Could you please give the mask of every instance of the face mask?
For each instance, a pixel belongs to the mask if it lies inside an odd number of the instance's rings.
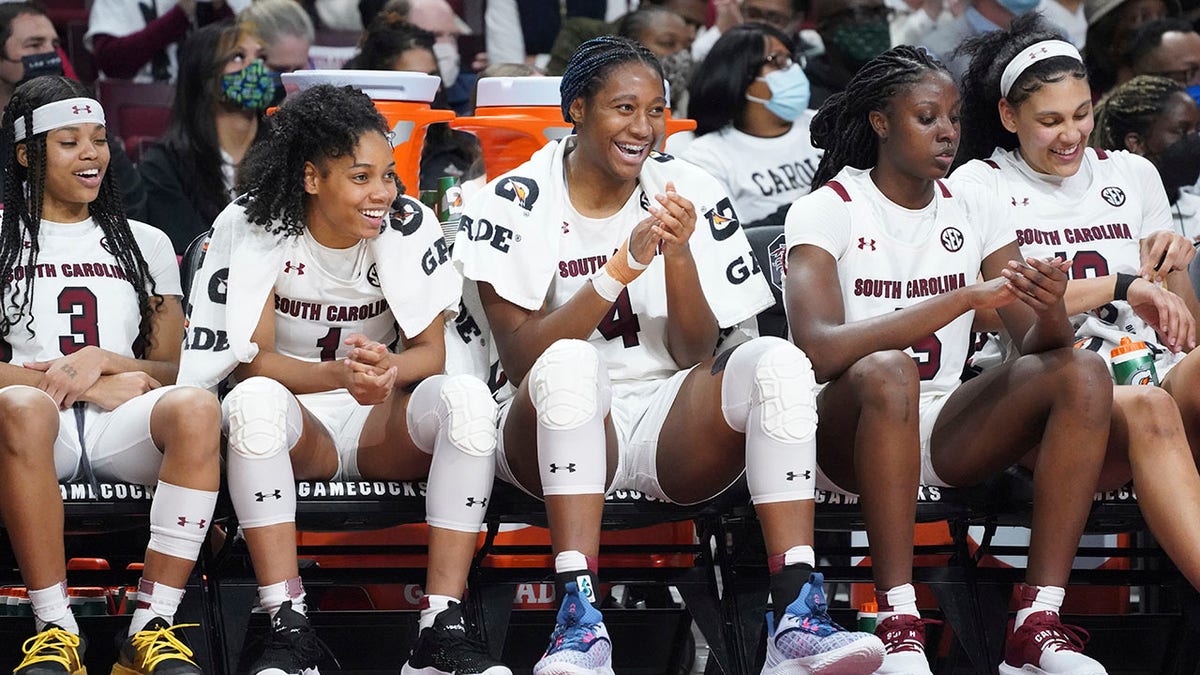
[[[685,49],[674,53],[661,59],[660,63],[664,72],[664,79],[669,82],[672,102],[678,101],[687,90],[688,84],[693,68],[693,62],[690,50]]]
[[[460,74],[460,56],[455,43],[447,42],[434,42],[433,51],[444,86],[448,88],[454,85]]]
[[[810,84],[799,64],[793,63],[789,68],[771,72],[757,79],[764,81],[771,92],[771,97],[765,100],[747,94],[746,99],[763,104],[771,112],[781,119],[790,122],[795,120],[807,109],[810,98]]]
[[[845,25],[836,29],[831,36],[831,40],[841,53],[851,60],[855,67],[859,67],[890,48],[891,44],[889,25],[884,21]]]
[[[279,89],[279,80],[274,73],[267,68],[262,60],[256,60],[240,71],[223,75],[222,82],[222,92],[228,101],[244,109],[251,110],[264,111],[274,103]]]
[[[23,68],[23,76],[21,83],[40,76],[51,75],[64,75],[62,59],[56,50],[44,53],[22,56],[21,61]]]
[[[1039,4],[1039,0],[997,0],[1000,5],[1016,16],[1024,14],[1037,8]]]
[[[1200,85],[1194,85],[1187,88],[1187,92],[1200,106]]]

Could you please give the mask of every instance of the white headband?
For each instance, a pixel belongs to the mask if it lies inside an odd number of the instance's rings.
[[[1034,44],[1024,50],[1010,61],[1005,68],[1000,79],[1000,92],[1002,97],[1006,97],[1019,76],[1029,67],[1045,59],[1062,56],[1070,57],[1082,63],[1083,59],[1075,46],[1062,40],[1046,40]]]
[[[49,103],[34,109],[32,116],[32,130],[27,132],[23,118],[14,121],[15,141],[19,142],[30,136],[69,125],[87,123],[105,124],[104,112],[99,102],[91,98],[79,97]]]

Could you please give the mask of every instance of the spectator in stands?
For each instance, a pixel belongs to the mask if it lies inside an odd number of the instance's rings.
[[[1142,75],[1116,87],[1096,106],[1096,126],[1089,143],[1097,149],[1127,150],[1153,161],[1164,183],[1174,222],[1176,232],[1194,241],[1200,233],[1200,200],[1193,189],[1197,178],[1196,167],[1200,167],[1200,153],[1191,154],[1180,149],[1196,149],[1194,140],[1200,120],[1200,110],[1193,99],[1179,83],[1164,77]],[[1160,157],[1166,155],[1169,149],[1173,149],[1166,162],[1160,162]],[[1180,173],[1188,173],[1187,177],[1180,181]]]
[[[41,75],[66,75],[74,80],[74,73],[65,69],[70,64],[62,60],[58,37],[53,25],[41,6],[30,2],[0,3],[0,105],[7,105],[16,86],[25,81]],[[140,176],[125,151],[120,139],[113,137],[110,144],[110,170],[114,175],[121,190],[127,216],[134,219],[145,219],[146,191]],[[12,151],[0,136],[0,177]]]
[[[139,602],[113,668],[118,673],[148,675],[152,673],[201,674],[173,619],[211,523],[220,480],[219,438],[220,408],[215,396],[196,387],[170,386],[176,379],[183,327],[179,270],[167,237],[147,225],[126,219],[110,172],[103,110],[79,83],[49,75],[18,86],[4,111],[2,133],[13,153],[6,161],[3,217],[0,232],[0,288],[4,309],[0,327],[4,348],[0,384],[0,513],[30,598],[38,634],[24,643],[24,657],[15,674],[83,673],[84,640],[68,602],[60,481],[113,481],[155,486],[144,569],[138,585]]]
[[[1093,92],[1099,98],[1117,83],[1118,72],[1123,58],[1128,50],[1133,33],[1142,26],[1150,22],[1168,17],[1168,3],[1164,0],[1085,0],[1085,8],[1089,24],[1086,41],[1089,46],[1085,53],[1087,71]],[[1177,10],[1178,6],[1173,0],[1171,8]]]
[[[881,0],[818,0],[814,8],[814,19],[819,33],[824,43],[824,53],[808,60],[805,70],[811,84],[810,106],[817,110],[830,95],[842,91],[854,73],[865,63],[890,47],[890,12]]]
[[[826,150],[809,195],[795,202],[786,221],[788,319],[793,338],[812,358],[818,380],[828,382],[818,398],[818,464],[824,476],[841,490],[860,493],[867,525],[880,620],[876,631],[888,650],[881,673],[930,674],[911,577],[914,501],[918,485],[974,486],[1015,462],[1033,470],[1034,498],[1028,566],[1001,673],[1102,674],[1105,669],[1083,653],[1075,632],[1061,623],[1058,612],[1103,462],[1112,400],[1104,361],[1076,348],[1062,298],[1067,286],[1064,259],[1023,259],[1000,203],[981,189],[949,188],[941,181],[951,164],[959,138],[959,96],[948,69],[919,47],[898,46],[862,67],[844,92],[829,99],[812,123],[813,142]],[[1021,357],[961,384],[975,312],[995,309],[1016,341]]]
[[[927,36],[920,44],[933,52],[934,56],[942,60],[956,79],[961,78],[968,61],[967,57],[956,52],[963,41],[971,37],[993,31],[1007,29],[1015,17],[1029,12],[1037,7],[1037,0],[969,0],[968,5],[963,14],[950,23],[941,25]]]
[[[239,14],[239,20],[260,38],[264,47],[265,65],[274,73],[288,73],[309,67],[308,51],[315,38],[315,31],[311,20],[296,0],[256,0]]]
[[[674,12],[658,5],[647,5],[624,16],[617,22],[616,34],[643,44],[657,57],[666,75],[666,79],[670,87],[670,105],[675,116],[686,117],[688,84],[692,74],[693,66],[691,51],[692,34],[683,18]]]
[[[1145,24],[1133,35],[1119,79],[1121,83],[1136,75],[1156,75],[1170,78],[1186,88],[1191,88],[1195,91],[1196,97],[1200,99],[1200,36],[1187,21],[1179,19],[1164,19]]]
[[[431,33],[391,17],[381,16],[364,37],[359,54],[345,65],[352,69],[409,71],[438,76],[439,70],[433,47],[435,38]],[[419,190],[437,190],[438,178],[452,176],[462,181],[470,180],[482,174],[481,149],[476,136],[452,129],[445,122],[429,125],[421,156]],[[440,88],[432,105],[436,108],[446,108],[444,88]]]
[[[399,196],[388,126],[365,93],[323,84],[291,97],[280,107],[270,139],[252,149],[239,188],[247,196],[228,206],[218,219],[198,278],[201,288],[228,273],[228,304],[201,292],[194,301],[191,323],[219,329],[249,318],[253,334],[229,332],[231,356],[190,348],[180,378],[213,387],[232,372],[239,382],[224,400],[229,491],[253,561],[261,605],[273,618],[265,652],[249,671],[254,674],[310,672],[319,666],[323,651],[306,617],[305,596],[297,565],[294,480],[413,480],[429,475],[425,509],[431,528],[428,573],[419,621],[420,635],[402,672],[511,675],[511,671],[487,654],[486,645],[468,636],[460,604],[494,478],[495,403],[483,381],[467,374],[445,375],[444,312],[458,308],[463,281],[448,262],[436,214],[411,197]],[[312,313],[289,309],[319,304],[330,311]],[[440,250],[444,264],[428,266]]]
[[[1173,232],[1162,181],[1149,161],[1130,153],[1099,151],[1085,147],[1093,130],[1092,95],[1081,55],[1032,15],[1015,20],[1010,30],[989,34],[964,45],[972,60],[963,84],[963,140],[958,157],[969,161],[954,171],[952,190],[982,186],[1006,205],[1023,255],[1029,259],[1062,256],[1071,261],[1065,308],[1075,327],[1075,344],[1108,358],[1123,337],[1153,346],[1154,369],[1133,380],[1136,386],[1115,386],[1107,464],[1098,489],[1114,489],[1132,478],[1142,512],[1155,537],[1193,587],[1200,587],[1200,480],[1193,455],[1200,449],[1200,352],[1195,351],[1197,304],[1186,270],[1195,253],[1191,241]]]
[[[177,47],[192,28],[231,18],[235,10],[245,6],[245,0],[238,0],[233,7],[227,0],[151,0],[144,2],[129,0],[95,0],[90,7],[88,31],[85,36],[85,45],[94,55],[97,67],[105,77],[143,81],[166,81],[175,79],[177,72]]]
[[[815,436],[814,383],[806,356],[792,345],[775,337],[751,340],[714,358],[720,327],[734,326],[774,303],[767,282],[745,257],[750,247],[720,183],[688,163],[651,153],[664,134],[664,76],[653,54],[642,45],[612,36],[584,42],[571,60],[561,82],[562,111],[576,133],[541,149],[526,164],[496,179],[466,206],[453,254],[468,279],[476,281],[508,382],[501,414],[497,475],[546,502],[555,557],[556,592],[562,604],[549,648],[532,673],[611,672],[611,644],[598,609],[597,556],[605,492],[629,488],[671,503],[694,504],[722,493],[744,473],[765,537],[774,609],[764,672],[804,672],[819,664],[830,672],[872,673],[882,660],[882,644],[871,634],[846,632],[829,619],[812,541]],[[522,234],[497,247],[471,233],[484,226],[497,232],[518,226]]]
[[[218,213],[228,204],[233,194],[235,172],[248,150],[267,133],[262,119],[265,109],[278,99],[279,83],[265,66],[262,42],[243,24],[222,23],[201,29],[190,36],[181,49],[180,75],[170,124],[165,136],[146,150],[139,165],[148,193],[148,213],[151,224],[167,232],[177,252],[181,254],[195,237],[208,230]]]
[[[799,64],[793,62],[794,45],[788,35],[767,24],[745,23],[726,32],[709,53],[691,83],[692,117],[697,121],[696,138],[680,155],[705,170],[720,181],[744,227],[768,223],[782,225],[787,206],[800,196],[809,192],[811,181],[822,153],[813,147],[808,132],[814,111],[808,109],[808,82]]]
[[[889,23],[891,43],[895,45],[904,44],[918,45],[924,44],[926,36],[938,27],[953,21],[956,16],[960,16],[965,10],[965,4],[960,0],[951,0],[947,2],[940,0],[885,0],[886,6],[893,11],[893,15]],[[1056,0],[1042,0],[1048,3]]]

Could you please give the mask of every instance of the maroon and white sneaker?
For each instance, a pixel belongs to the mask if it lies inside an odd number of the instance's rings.
[[[1031,614],[1018,630],[1009,636],[1005,650],[1005,660],[999,667],[999,675],[1107,675],[1106,669],[1097,661],[1083,654],[1083,649],[1090,636],[1083,628],[1063,624],[1058,614],[1050,611],[1042,611]]]
[[[906,614],[894,614],[877,625],[875,633],[884,644],[885,652],[882,666],[876,671],[876,675],[932,675],[925,651],[925,624],[930,623],[941,623]]]

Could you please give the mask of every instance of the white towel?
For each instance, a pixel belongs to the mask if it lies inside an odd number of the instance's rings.
[[[285,235],[272,233],[247,219],[244,207],[247,195],[232,202],[216,219],[202,261],[191,287],[178,382],[214,390],[240,363],[252,362],[260,348],[251,341],[268,294],[272,291],[283,260]],[[448,253],[436,215],[419,201],[401,195],[381,234],[367,243],[377,264],[381,289],[404,336],[416,336],[446,312],[456,312],[462,289],[461,277],[448,262]]]

